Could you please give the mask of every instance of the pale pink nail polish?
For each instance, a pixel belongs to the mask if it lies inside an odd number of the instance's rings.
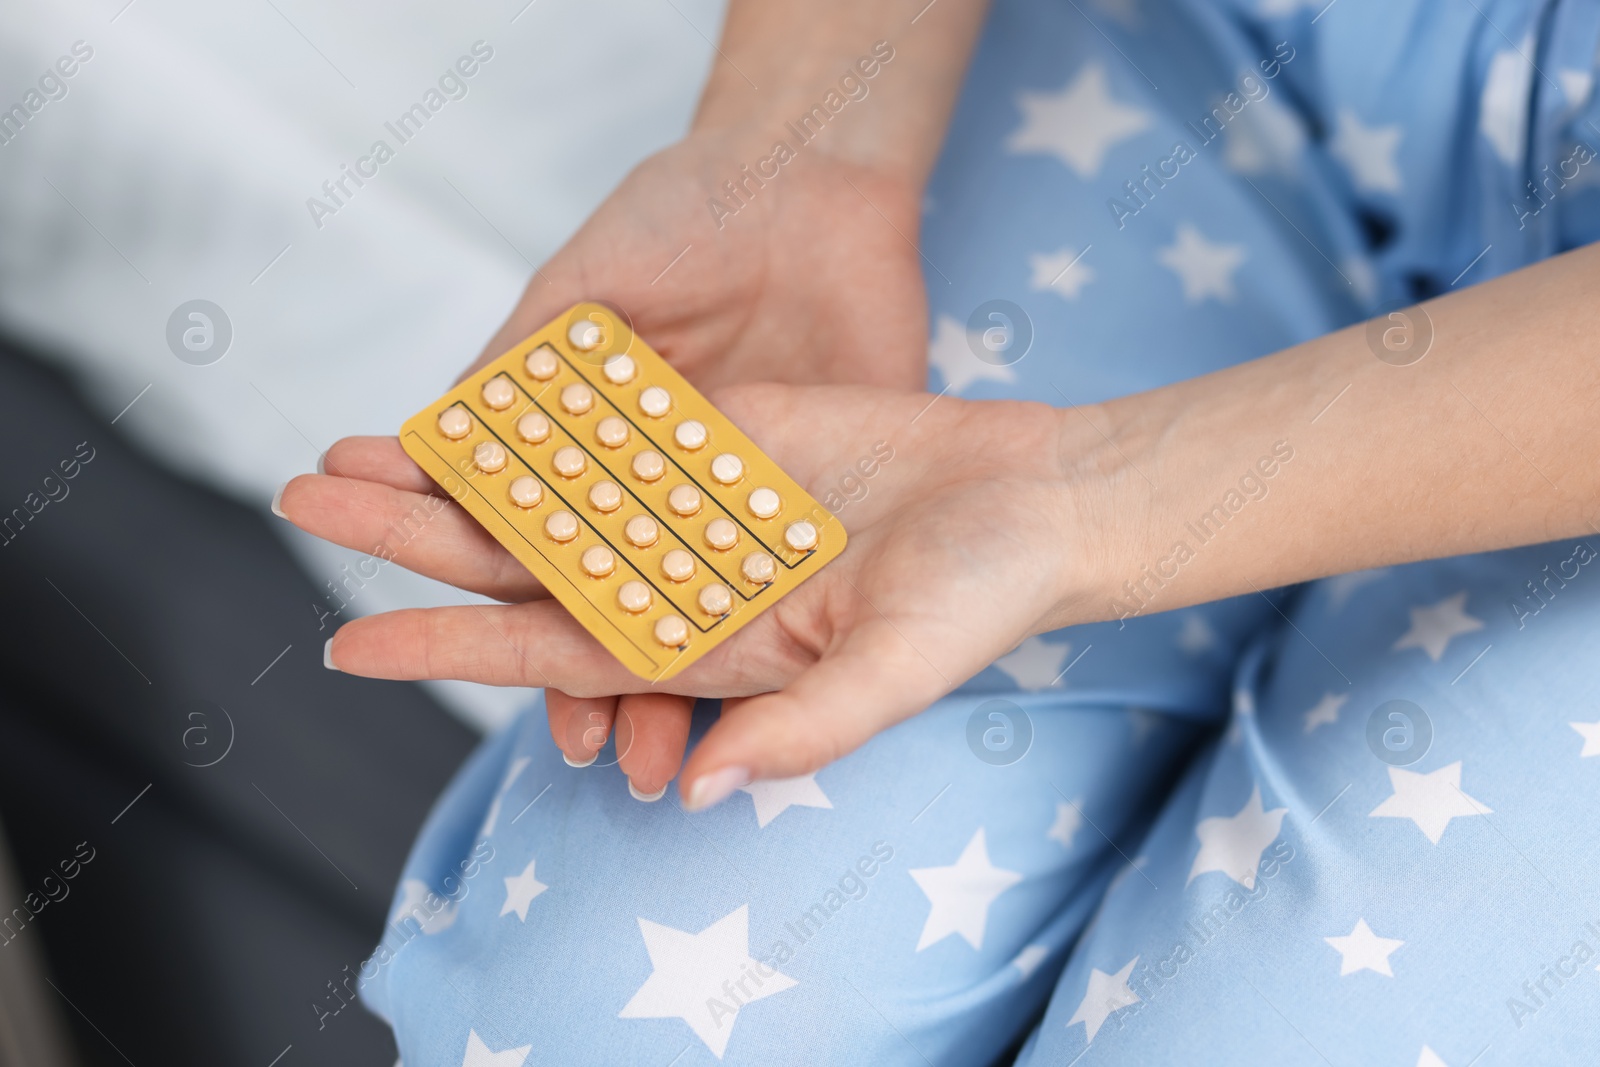
[[[702,775],[691,786],[685,807],[689,812],[701,811],[722,801],[739,788],[750,783],[751,777],[747,769],[740,766],[732,766]]]

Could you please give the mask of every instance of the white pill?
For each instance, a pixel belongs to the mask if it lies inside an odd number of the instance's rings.
[[[592,577],[603,578],[612,574],[615,568],[615,557],[611,549],[602,545],[594,545],[584,550],[580,558],[580,565],[585,572]]]
[[[590,351],[598,347],[604,341],[605,331],[600,323],[587,319],[581,319],[572,323],[568,332],[568,340],[572,347],[580,351]]]
[[[671,410],[672,404],[670,394],[663,388],[656,386],[650,386],[641,391],[639,398],[639,406],[641,411],[648,416],[655,418],[664,416]]]
[[[636,454],[631,463],[631,470],[635,478],[647,483],[654,482],[661,478],[665,469],[664,459],[660,454],[652,450],[646,450]]]
[[[545,523],[545,532],[550,539],[559,543],[566,543],[571,541],[578,535],[579,525],[575,517],[567,511],[557,511],[549,516]]]
[[[624,610],[633,614],[637,614],[647,610],[650,605],[652,598],[650,588],[641,581],[631,580],[620,585],[618,592],[618,604]]]
[[[672,488],[668,495],[668,506],[673,512],[682,517],[691,517],[700,511],[702,504],[701,494],[695,487],[687,484],[681,484]]]
[[[810,551],[816,547],[818,540],[818,532],[815,525],[805,519],[789,524],[784,531],[784,538],[787,545],[793,550],[799,552]]]
[[[760,519],[770,519],[777,515],[781,509],[781,499],[775,490],[767,487],[760,487],[752,491],[748,499],[748,507],[751,513]]]
[[[533,444],[542,443],[550,437],[551,427],[549,420],[543,413],[536,411],[531,411],[522,415],[518,420],[516,427],[518,435],[526,442]]]
[[[596,439],[604,446],[608,448],[620,448],[628,442],[630,435],[628,424],[621,418],[614,416],[607,416],[599,421],[596,427]]]
[[[772,556],[764,552],[759,551],[748,554],[741,562],[741,574],[749,583],[765,585],[776,577],[776,563]]]
[[[478,443],[474,450],[474,464],[482,472],[492,474],[504,469],[508,460],[508,455],[504,447],[497,442],[491,441]]]
[[[629,519],[625,525],[624,535],[627,540],[636,547],[647,548],[655,544],[659,536],[659,528],[657,522],[651,517],[644,515],[636,515]]]
[[[658,643],[669,648],[680,648],[687,643],[689,635],[688,625],[680,616],[670,615],[664,617],[657,621],[654,627],[654,636]]]
[[[711,548],[721,551],[726,551],[735,547],[738,542],[738,528],[730,519],[720,517],[711,520],[707,525],[705,531],[705,541]]]
[[[559,356],[547,345],[541,345],[525,356],[525,369],[530,376],[539,381],[547,381],[556,376],[560,367]]]
[[[617,354],[607,359],[603,368],[604,375],[609,382],[618,385],[626,384],[636,376],[637,368],[634,360],[626,354]]]
[[[728,587],[719,583],[714,583],[702,588],[698,595],[697,602],[701,610],[708,615],[718,617],[725,615],[732,609],[732,595]]]
[[[721,484],[730,485],[737,483],[743,476],[744,470],[744,464],[738,456],[730,453],[723,453],[713,459],[710,467],[713,478]]]
[[[458,406],[452,406],[440,414],[438,424],[441,433],[450,440],[459,440],[465,437],[472,431],[472,419],[465,409]]]
[[[585,471],[587,462],[585,454],[579,449],[573,446],[564,446],[556,451],[552,459],[552,466],[556,473],[565,478],[575,478],[579,476]]]
[[[588,500],[591,506],[603,513],[611,513],[620,507],[622,500],[622,493],[618,486],[610,481],[601,481],[594,484],[590,489],[588,495]]]
[[[673,582],[684,582],[693,577],[696,567],[694,557],[687,551],[680,549],[672,549],[665,553],[662,558],[661,570],[664,575]]]
[[[513,503],[520,508],[529,509],[537,506],[542,502],[543,490],[542,485],[533,477],[524,475],[513,480],[509,487],[509,496]]]
[[[572,383],[562,388],[560,395],[560,403],[563,409],[574,415],[580,415],[588,413],[594,406],[594,395],[592,390],[588,385],[581,383]]]
[[[485,404],[494,411],[501,411],[511,406],[516,396],[515,390],[511,382],[503,375],[497,375],[485,383],[482,389],[482,397]]]
[[[706,444],[708,437],[708,431],[704,424],[696,420],[685,420],[676,427],[674,433],[674,438],[679,447],[689,451],[698,450]]]

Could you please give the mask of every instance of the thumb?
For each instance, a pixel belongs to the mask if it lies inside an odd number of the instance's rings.
[[[952,689],[958,680],[949,678],[887,621],[877,619],[856,629],[839,648],[832,650],[777,692],[736,700],[725,700],[721,717],[698,744],[679,779],[686,810],[695,811],[710,807],[753,780],[792,777],[812,772],[856,749],[880,731],[916,713]]]

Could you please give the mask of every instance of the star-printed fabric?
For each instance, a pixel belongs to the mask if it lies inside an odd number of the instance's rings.
[[[1411,1067],[1596,1062],[1600,1004],[1600,630],[1600,538],[1404,566],[1163,614],[1156,583],[1129,592],[1125,619],[1030,638],[943,701],[812,776],[750,785],[703,815],[631,799],[610,747],[586,770],[568,767],[550,741],[539,702],[465,766],[421,832],[381,945],[356,981],[367,1004],[392,1022],[407,1067],[516,1067],[569,1063],[692,1064],[1316,1064]],[[1070,405],[1143,390],[1259,356],[1424,296],[1464,287],[1600,236],[1600,130],[1593,82],[1600,4],[1125,0],[1000,0],[992,13],[925,206],[924,249],[932,322],[930,390],[971,398],[1024,397]],[[1273,508],[1273,480],[1295,477],[1295,456],[1362,431],[1362,394],[1353,388],[1260,444],[1274,474],[1218,486],[1219,507],[1183,537],[1197,554],[1242,510]],[[1488,403],[1463,397],[1460,418],[1493,436]],[[716,713],[699,707],[696,737]]]

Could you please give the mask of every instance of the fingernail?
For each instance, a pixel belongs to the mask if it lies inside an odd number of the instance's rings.
[[[660,800],[665,795],[667,788],[666,784],[653,793],[644,793],[639,790],[630,779],[628,783],[628,789],[633,798],[643,803],[653,803]]]
[[[323,660],[324,667],[329,670],[339,671],[339,669],[334,663],[332,657],[332,652],[333,638],[329,638],[325,644]]]
[[[316,472],[320,475],[326,475],[325,460],[325,453],[319,453],[316,466]]]
[[[275,492],[271,505],[271,510],[273,514],[280,518],[287,520],[288,517],[281,507],[281,498],[288,484],[287,482],[280,485]]]
[[[685,806],[688,811],[701,811],[722,801],[737,789],[751,782],[750,772],[744,767],[732,766],[701,776],[691,786]]]
[[[580,762],[575,761],[563,752],[563,759],[569,767],[580,769],[588,767],[594,763],[598,756],[598,752],[591,755],[586,761]]]

